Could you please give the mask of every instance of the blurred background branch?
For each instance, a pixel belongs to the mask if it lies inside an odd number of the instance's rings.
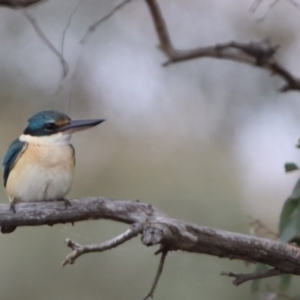
[[[199,47],[188,50],[177,50],[172,44],[171,39],[166,24],[159,6],[156,0],[145,0],[149,8],[155,27],[160,44],[159,47],[166,55],[169,60],[162,65],[166,66],[175,63],[201,58],[210,57],[210,58],[225,59],[244,63],[265,69],[269,71],[274,75],[280,76],[286,83],[280,90],[284,92],[292,90],[300,90],[300,79],[294,75],[278,62],[277,62],[273,56],[278,48],[278,45],[272,46],[264,40],[260,42],[240,43],[233,41],[226,43],[205,47]]]
[[[13,8],[22,8],[30,6],[34,4],[36,4],[40,2],[42,2],[45,0],[1,0],[0,2],[0,6],[5,6]]]
[[[60,85],[67,76],[69,71],[69,67],[68,64],[63,55],[63,47],[62,45],[61,47],[61,52],[59,52],[49,39],[47,37],[44,33],[39,25],[36,20],[28,11],[24,10],[25,11],[22,11],[24,15],[31,24],[33,27],[38,36],[41,40],[47,47],[59,60],[61,64],[62,68],[62,75],[60,81]],[[63,33],[62,44],[63,45],[64,41],[65,31]],[[67,24],[66,29],[67,31],[68,26]]]

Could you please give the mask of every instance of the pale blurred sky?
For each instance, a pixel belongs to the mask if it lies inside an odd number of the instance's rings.
[[[70,67],[70,74],[59,93],[55,94],[61,74],[61,67],[58,60],[42,42],[21,12],[3,8],[0,11],[0,35],[3,42],[0,51],[0,66],[3,76],[13,79],[13,89],[4,86],[4,91],[22,103],[30,96],[33,104],[37,97],[45,104],[39,107],[52,107],[63,110],[72,115],[72,107],[78,107],[78,89],[83,91],[85,103],[93,109],[94,115],[105,117],[106,113],[121,130],[136,135],[143,128],[159,136],[167,135],[171,139],[190,134],[204,142],[225,131],[232,150],[242,168],[245,197],[241,200],[249,207],[257,202],[249,190],[258,191],[282,186],[280,197],[263,202],[268,206],[271,200],[277,213],[291,186],[283,173],[282,164],[287,160],[297,161],[298,153],[294,146],[295,141],[300,133],[299,121],[295,112],[299,109],[298,93],[279,94],[275,91],[282,86],[281,80],[270,76],[264,71],[235,63],[208,59],[203,59],[162,68],[161,64],[166,59],[156,47],[157,39],[147,8],[142,1],[133,1],[100,26],[90,37],[83,47],[79,42],[87,27],[99,18],[99,7],[103,17],[117,2],[106,1],[100,4],[92,1],[86,1],[81,4],[73,18],[65,39],[65,57]],[[253,1],[228,0],[224,1],[162,1],[161,6],[175,45],[180,48],[186,48],[223,42],[229,40],[250,41],[266,37],[282,45],[277,58],[296,74],[299,67],[298,54],[300,11],[288,1],[281,1],[261,20],[272,1],[264,1],[254,14],[250,10]],[[47,1],[29,9],[49,39],[58,47],[69,15],[79,1]],[[76,68],[72,97],[70,101],[71,78]],[[173,122],[180,123],[173,131]],[[36,112],[33,108],[28,110],[28,114]]]
[[[283,85],[281,80],[268,74],[264,71],[237,63],[207,59],[196,60],[163,68],[160,64],[166,60],[157,48],[157,39],[146,5],[141,1],[133,1],[100,26],[90,37],[83,47],[79,42],[88,26],[111,10],[117,2],[105,1],[101,3],[86,1],[81,4],[73,18],[65,39],[65,56],[70,68],[70,73],[59,92],[55,94],[61,74],[61,67],[58,60],[35,33],[32,27],[21,12],[4,8],[0,9],[0,37],[3,42],[0,51],[2,94],[26,107],[26,116],[36,112],[36,100],[40,101],[39,109],[51,107],[65,111],[72,116],[79,116],[78,107],[87,107],[93,111],[93,115],[107,118],[123,132],[133,136],[143,135],[145,130],[154,136],[165,137],[172,141],[185,136],[198,140],[200,144],[210,143],[220,136],[236,158],[237,166],[241,171],[244,195],[241,200],[253,214],[257,214],[258,195],[271,195],[264,198],[264,206],[274,209],[276,216],[290,190],[295,176],[285,176],[282,165],[286,161],[297,161],[299,153],[293,146],[300,133],[300,124],[297,112],[300,106],[298,93],[281,94],[276,91]],[[269,37],[273,43],[282,44],[277,56],[294,74],[299,74],[298,45],[299,41],[300,11],[288,1],[281,1],[261,20],[272,1],[264,1],[254,14],[249,10],[254,1],[194,1],[163,1],[161,5],[174,44],[180,49],[223,42],[231,40],[248,41]],[[48,1],[29,9],[49,39],[59,48],[61,37],[69,16],[79,1]],[[74,85],[71,80],[76,69]]]
[[[283,84],[282,80],[262,70],[234,62],[203,59],[162,67],[165,57],[157,48],[157,39],[147,7],[143,1],[133,0],[95,31],[84,46],[78,44],[88,26],[110,11],[119,1],[84,0],[73,18],[65,39],[65,56],[70,68],[70,74],[57,94],[62,69],[58,60],[37,36],[29,22],[20,11],[0,7],[0,123],[0,152],[3,156],[10,141],[20,134],[28,118],[39,110],[52,108],[64,111],[74,118],[104,118],[108,120],[98,128],[73,136],[77,157],[76,181],[69,198],[94,195],[139,199],[157,206],[172,216],[205,225],[243,232],[247,231],[247,215],[259,218],[276,230],[280,211],[298,177],[298,173],[286,175],[282,166],[288,161],[299,162],[299,150],[294,147],[300,134],[300,93],[292,92],[282,94],[277,91]],[[289,1],[282,0],[260,21],[271,1],[265,1],[254,14],[249,10],[254,1],[226,0],[165,0],[160,2],[175,47],[183,49],[235,40],[242,42],[254,41],[268,37],[275,44],[281,45],[276,57],[293,73],[300,76],[298,55],[300,39],[300,11]],[[29,9],[48,38],[58,47],[70,14],[79,2],[74,0],[48,0]],[[211,284],[212,276],[219,275],[220,261],[206,263],[203,258],[200,262],[207,266],[193,277],[202,276],[202,281],[190,286],[191,277],[186,277],[185,288],[197,291],[188,299],[198,299],[198,292],[208,287],[209,291],[203,299],[221,299],[224,287],[229,299],[239,299],[248,291],[247,287],[238,291],[230,288],[228,280],[219,279],[216,290]],[[17,229],[12,238],[2,237],[4,249],[0,260],[7,261],[7,271],[17,255],[16,267],[23,263],[20,243],[33,229]],[[68,234],[83,238],[90,227],[94,228],[87,236],[101,234],[97,242],[113,232],[114,225],[105,228],[104,222],[88,222],[82,227],[69,228],[58,235],[62,239]],[[42,228],[35,232],[44,243],[57,243],[57,231],[51,231],[52,239],[46,242],[50,229]],[[105,289],[116,266],[115,260],[122,256],[121,249],[117,257],[112,256],[106,279],[101,287]],[[175,299],[179,292],[176,288],[171,291],[162,282],[163,299]],[[142,257],[131,274],[144,274]],[[55,259],[59,260],[67,250],[62,246],[59,250],[55,248]],[[83,279],[72,269],[68,274],[78,283]],[[186,258],[189,273],[195,262],[196,258]],[[124,295],[123,291],[106,291],[110,298],[114,295]],[[49,282],[58,276],[54,268],[49,274]],[[37,265],[32,277],[43,271]],[[202,271],[210,267],[209,280]],[[92,262],[89,268],[79,265],[86,272],[90,272]],[[1,190],[1,200],[6,201],[5,193]],[[36,248],[34,254],[42,252],[44,248]],[[9,252],[11,248],[16,249],[15,257]],[[94,286],[98,275],[92,273]],[[73,87],[71,77],[76,69]],[[124,256],[134,250],[130,246]],[[28,291],[25,299],[32,299]],[[180,287],[169,279],[169,284]],[[7,292],[10,296],[13,289],[8,288]],[[23,279],[17,278],[16,285]],[[105,258],[101,263],[106,266]],[[58,299],[55,293],[52,299]]]

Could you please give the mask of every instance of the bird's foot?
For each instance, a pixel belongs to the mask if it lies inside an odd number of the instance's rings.
[[[63,201],[65,205],[66,210],[67,208],[72,206],[70,201],[68,199],[62,198],[61,199],[57,199],[57,201]]]
[[[16,213],[16,206],[15,208],[17,201],[18,203],[17,199],[13,199],[10,204],[10,211],[13,211],[11,212]]]

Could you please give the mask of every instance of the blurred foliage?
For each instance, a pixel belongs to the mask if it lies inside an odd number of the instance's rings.
[[[251,282],[251,292],[258,292],[261,288],[261,281],[263,280],[259,279],[256,279]],[[258,263],[256,266],[255,272],[264,272],[271,268],[270,267],[264,264]]]
[[[297,170],[299,170],[299,167],[294,163],[286,163],[284,167],[285,167],[285,171],[287,172],[291,172]]]
[[[282,209],[280,217],[279,226],[279,237],[280,241],[288,243],[293,243],[300,247],[300,177],[292,191],[292,193],[285,202]],[[292,276],[288,274],[285,274],[281,276],[280,290],[286,290],[290,285],[291,280]],[[294,171],[299,169],[297,165],[293,163],[286,163],[285,168],[286,172]]]
[[[291,194],[287,199],[284,204],[281,213],[279,223],[279,240],[286,243],[293,243],[300,247],[300,177],[294,187]],[[289,287],[291,283],[292,275],[288,274],[284,274],[280,276],[280,281],[279,290],[286,291]],[[286,173],[291,172],[299,169],[295,163],[286,163],[284,166]],[[252,292],[259,291],[262,280],[254,280],[251,287]],[[269,267],[263,264],[257,264],[256,268],[256,272],[263,272],[269,269]]]

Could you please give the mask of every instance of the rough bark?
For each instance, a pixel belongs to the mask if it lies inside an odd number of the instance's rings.
[[[16,205],[16,213],[10,212],[8,204],[0,204],[0,226],[25,226],[52,225],[60,223],[72,223],[85,220],[108,219],[129,224],[138,224],[141,228],[139,233],[142,235],[142,242],[147,246],[159,244],[165,249],[207,254],[219,257],[225,257],[231,259],[237,259],[267,264],[277,269],[282,273],[287,273],[300,275],[300,249],[292,245],[266,239],[206,227],[177,220],[170,217],[161,211],[149,205],[137,201],[123,200],[117,200],[106,198],[98,198],[93,197],[89,198],[71,200],[72,206],[66,209],[64,203],[56,202],[20,203]]]

